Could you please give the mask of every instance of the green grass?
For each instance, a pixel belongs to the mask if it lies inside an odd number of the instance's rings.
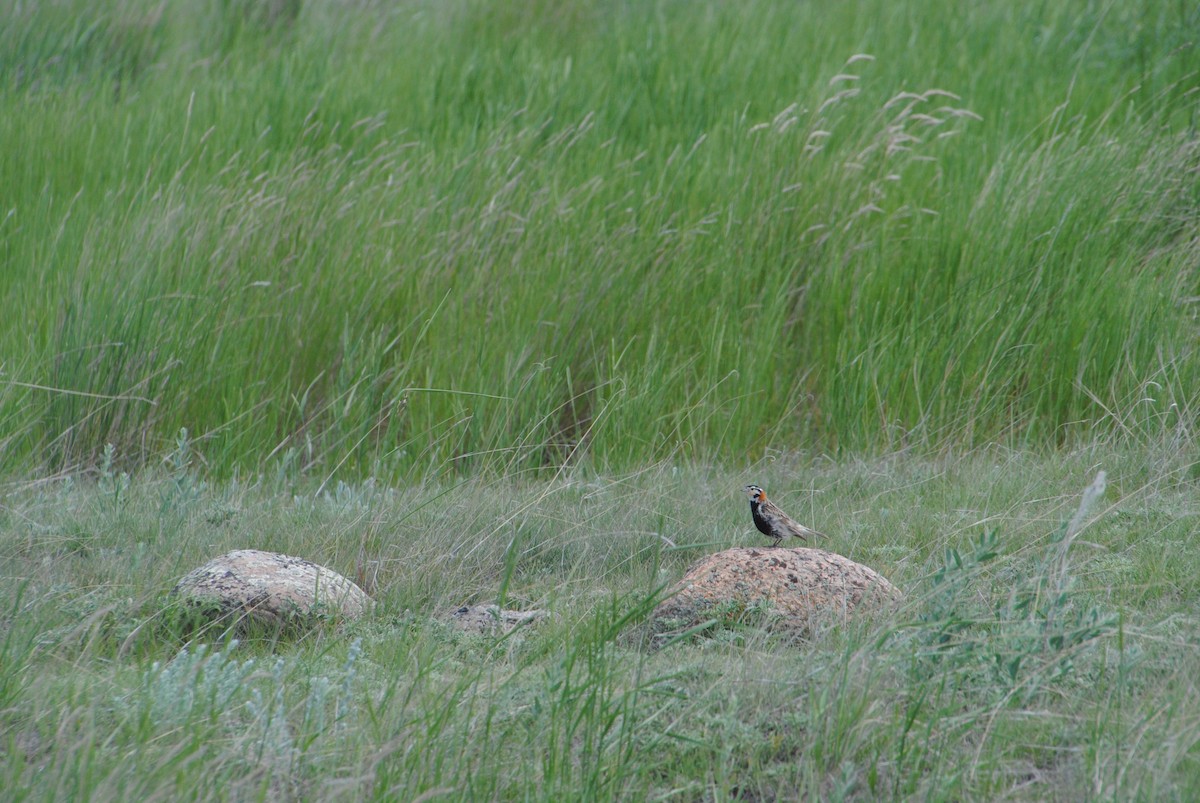
[[[216,473],[268,470],[285,455],[324,480],[551,468],[583,457],[620,471],[667,457],[747,461],[781,448],[832,453],[981,444],[1060,444],[1131,415],[1150,429],[1192,420],[1200,361],[1195,348],[1198,15],[1184,3],[782,3],[409,3],[395,8],[313,1],[271,21],[238,3],[7,4],[0,12],[0,169],[4,323],[0,327],[2,444],[10,463],[52,472],[94,467],[107,442],[137,466],[188,427]]]
[[[1200,10],[1175,0],[731,2],[225,0],[0,2],[0,759],[0,789],[7,800],[769,800],[1200,799],[1195,435],[1198,397]],[[829,547],[880,571],[908,594],[900,609],[786,642],[745,622],[652,650],[649,608],[694,559],[725,547],[758,542],[736,489],[759,481],[794,515],[834,536]],[[168,593],[179,576],[222,551],[250,547],[305,556],[361,582],[379,604],[364,620],[301,635],[199,631]],[[442,616],[465,602],[550,610],[546,623],[501,640],[457,633]],[[1109,485],[1078,531],[1069,527],[1084,488],[1103,469]]]
[[[61,480],[7,487],[0,518],[0,772],[7,799],[471,799],[729,800],[816,799],[1193,799],[1200,791],[1200,713],[1194,689],[1200,568],[1193,464],[1180,450],[1094,446],[1043,457],[996,448],[936,461],[904,458],[809,464],[789,459],[755,467],[753,473],[659,465],[628,476],[572,471],[552,481],[471,480],[452,486],[341,485],[318,494],[284,476],[208,485],[188,469],[130,478],[106,470],[95,484]],[[897,612],[822,630],[798,645],[737,625],[654,650],[645,616],[662,587],[694,559],[722,547],[759,543],[737,488],[749,478],[763,482],[788,509],[833,535],[828,547],[877,568],[907,592]],[[259,634],[235,645],[219,632],[183,629],[168,591],[178,576],[220,551],[249,546],[304,555],[364,582],[379,604],[364,620],[290,639]],[[459,634],[443,618],[462,603],[494,603],[551,611],[546,623],[503,639]],[[1065,531],[1096,471],[1108,471],[1108,488],[1071,534]]]

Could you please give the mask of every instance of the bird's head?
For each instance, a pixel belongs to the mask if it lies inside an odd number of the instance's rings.
[[[761,502],[766,500],[766,495],[762,488],[756,485],[746,485],[744,491],[751,501],[757,501]]]

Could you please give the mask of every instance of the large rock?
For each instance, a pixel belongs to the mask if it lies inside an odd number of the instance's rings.
[[[184,576],[173,591],[194,608],[211,614],[215,617],[235,617],[271,627],[310,624],[329,616],[347,618],[357,618],[370,607],[371,600],[356,584],[337,573],[305,559],[276,553],[248,549],[233,551],[215,558]]]
[[[671,596],[657,606],[651,618],[659,640],[714,619],[725,622],[759,621],[772,630],[800,636],[808,635],[820,624],[843,620],[856,610],[894,604],[902,598],[901,591],[873,570],[837,554],[810,548],[735,548],[707,556],[688,570],[683,579],[670,590]]]

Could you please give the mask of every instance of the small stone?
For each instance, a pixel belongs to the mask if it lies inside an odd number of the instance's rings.
[[[847,619],[855,610],[885,607],[897,603],[903,595],[892,583],[871,569],[835,553],[809,548],[735,548],[707,556],[691,567],[652,614],[653,627],[659,641],[715,618],[735,621],[752,612],[760,613],[767,628],[798,636],[809,636],[816,625]]]
[[[450,623],[465,632],[489,635],[506,634],[519,626],[536,622],[547,616],[546,612],[541,610],[519,611],[502,609],[495,605],[485,606],[462,606],[450,614]]]
[[[232,617],[243,618],[268,627],[290,624],[314,623],[327,615],[356,618],[370,608],[371,600],[356,584],[339,574],[305,559],[271,552],[245,549],[233,551],[215,558],[184,576],[172,591],[197,609],[212,609],[214,618]]]

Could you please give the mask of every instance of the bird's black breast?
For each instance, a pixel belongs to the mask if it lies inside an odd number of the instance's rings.
[[[753,521],[759,531],[764,534],[768,535],[772,535],[772,531],[769,522],[763,516],[760,511],[761,503],[752,500],[750,503]]]

